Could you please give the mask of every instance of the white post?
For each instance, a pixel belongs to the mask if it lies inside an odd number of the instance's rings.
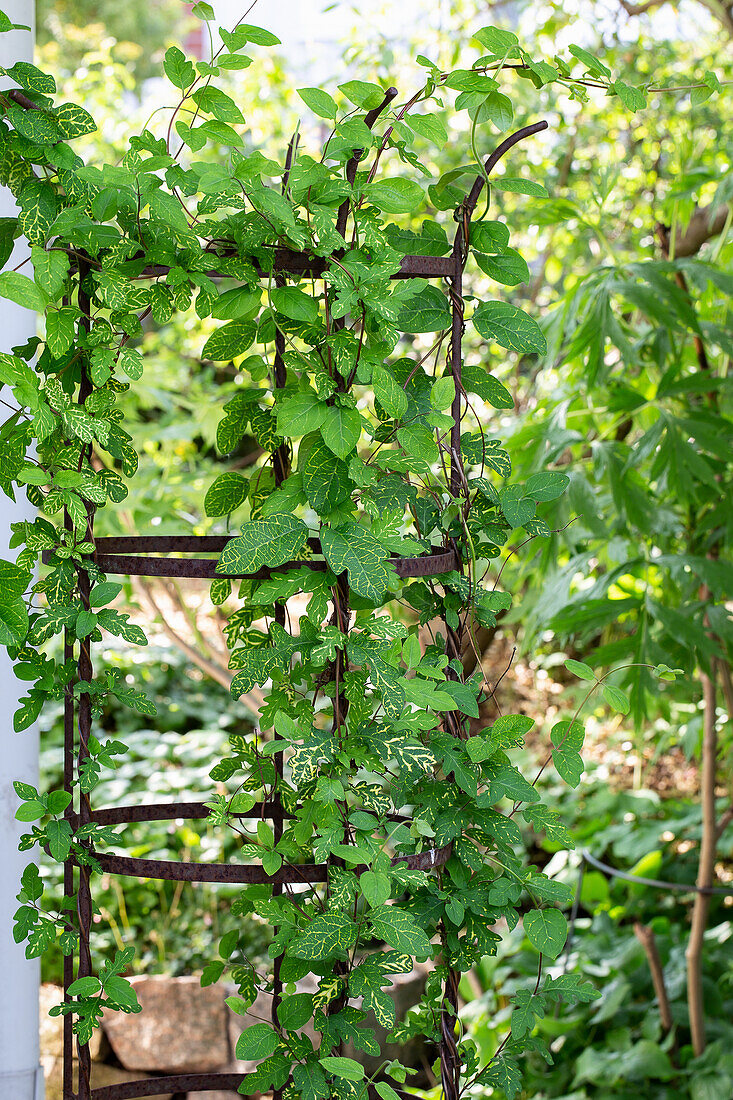
[[[0,717],[0,973],[3,983],[3,996],[0,1000],[0,1100],[42,1100],[44,1093],[43,1073],[39,1060],[38,990],[40,975],[39,962],[25,959],[24,945],[16,945],[12,935],[13,915],[18,906],[17,897],[21,873],[30,856],[17,850],[18,837],[28,828],[14,818],[18,802],[11,783],[16,779],[38,785],[38,731],[35,727],[18,735],[13,731],[12,718],[16,703],[24,692],[23,685],[15,676],[5,650],[0,648],[0,698],[3,702]],[[30,0],[2,0],[2,8],[13,23],[31,26],[31,32],[16,30],[0,35],[0,64],[8,68],[17,60],[33,61],[34,43],[34,3]],[[36,333],[37,318],[33,312],[3,299],[0,303],[0,350],[6,351],[25,342]],[[0,492],[0,558],[11,559],[8,547],[11,522],[33,517],[33,511],[21,493],[16,504]],[[4,186],[0,191],[0,216],[13,217],[17,210],[11,193]],[[25,257],[19,245],[12,258],[11,267]]]

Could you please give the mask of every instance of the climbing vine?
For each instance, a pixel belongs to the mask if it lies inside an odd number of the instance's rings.
[[[519,139],[541,132],[544,123],[523,128],[484,162],[487,130],[507,131],[512,124],[511,81],[559,82],[580,100],[595,86],[638,110],[650,89],[616,81],[603,62],[572,45],[569,59],[534,60],[510,32],[487,26],[474,36],[482,52],[469,66],[444,73],[424,57],[425,82],[410,99],[361,80],[298,92],[326,138],[318,151],[296,132],[281,163],[255,149],[227,78],[278,40],[265,29],[240,22],[201,63],[170,47],[163,65],[176,97],[162,130],[135,134],[122,164],[85,165],[72,143],[95,129],[91,116],[78,104],[56,104],[54,78],[23,62],[6,71],[15,87],[0,93],[2,182],[17,196],[19,215],[0,224],[3,266],[20,236],[30,245],[30,258],[0,273],[0,294],[44,316],[44,334],[0,357],[6,419],[0,431],[0,484],[11,499],[20,488],[39,510],[38,519],[13,524],[17,563],[0,562],[0,637],[30,689],[15,717],[16,731],[30,727],[48,699],[75,699],[83,744],[75,765],[67,759],[67,788],[44,794],[18,783],[24,850],[44,846],[59,863],[73,857],[83,880],[100,867],[99,852],[124,842],[119,830],[89,813],[90,793],[126,746],[84,730],[110,698],[148,714],[155,705],[113,671],[94,678],[90,652],[106,633],[145,646],[145,632],[114,606],[122,585],[107,578],[96,557],[95,510],[124,501],[138,462],[116,400],[143,375],[142,325],[192,308],[210,332],[201,357],[234,369],[240,388],[223,409],[217,447],[227,457],[251,434],[263,453],[250,477],[232,468],[211,483],[204,506],[216,529],[232,533],[219,558],[211,599],[226,608],[234,698],[269,684],[255,732],[231,739],[231,753],[213,766],[209,821],[242,834],[241,857],[261,866],[270,881],[243,887],[231,913],[254,913],[274,927],[271,974],[237,962],[238,931],[228,932],[202,980],[210,984],[227,972],[239,989],[230,1006],[245,1016],[260,989],[273,993],[273,1018],[244,1028],[236,1055],[260,1063],[241,1086],[249,1094],[285,1088],[305,1098],[361,1096],[365,1070],[341,1050],[345,1040],[374,1056],[381,1053],[366,1013],[394,1029],[395,1008],[384,988],[417,960],[433,962],[421,1006],[397,1029],[401,1039],[418,1032],[441,1046],[443,1089],[453,1099],[473,1085],[492,1085],[513,1098],[521,1084],[517,1056],[530,1046],[550,1054],[532,1033],[535,1019],[559,999],[588,1000],[597,994],[573,975],[542,972],[565,945],[568,889],[527,865],[518,819],[566,847],[572,840],[510,757],[534,723],[522,714],[505,714],[479,660],[466,676],[462,657],[476,648],[475,631],[511,605],[501,569],[518,530],[535,539],[550,535],[541,506],[561,495],[569,479],[558,469],[541,469],[519,484],[486,408],[511,409],[513,397],[487,367],[499,348],[526,358],[546,352],[538,322],[502,296],[479,302],[461,294],[462,271],[469,261],[502,287],[528,280],[527,262],[510,245],[509,226],[489,217],[492,187],[542,197],[545,187],[527,176],[490,173]],[[536,987],[516,993],[510,1033],[488,1065],[459,1033],[456,1016],[457,977],[496,948],[501,920],[512,929],[520,918],[539,959]],[[101,965],[86,964],[63,1007],[83,1045],[107,1008],[138,1009],[125,975],[132,947]],[[36,957],[58,940],[67,956],[80,949],[73,897],[57,916],[41,909],[42,882],[34,863],[24,872],[15,936]],[[467,116],[467,165],[433,181],[420,151],[449,140],[448,101]],[[554,766],[574,786],[580,781],[583,728],[575,716],[552,729]],[[472,325],[483,342],[483,356],[461,356],[463,325]],[[288,873],[305,866],[326,868],[321,877],[294,887]],[[381,1064],[398,1087],[407,1080],[404,1066]],[[306,974],[315,976],[315,994],[296,991]],[[377,1079],[377,1094],[395,1100],[393,1085]],[[210,5],[197,3],[195,12],[210,25]],[[61,654],[46,645],[59,634],[66,640]],[[626,701],[611,689],[606,700],[623,710]],[[308,1024],[321,1036],[317,1048],[302,1030]],[[706,76],[699,94],[714,94],[714,78]],[[419,212],[426,215],[419,230],[404,227]]]

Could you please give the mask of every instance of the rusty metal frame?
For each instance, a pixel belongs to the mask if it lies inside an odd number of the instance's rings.
[[[548,127],[544,121],[520,129],[497,147],[456,212],[457,228],[451,253],[448,257],[406,256],[394,278],[446,279],[451,303],[451,325],[448,364],[456,384],[450,445],[449,489],[458,498],[465,483],[460,451],[460,424],[465,411],[465,392],[461,384],[463,317],[462,283],[470,236],[470,221],[489,172],[515,143]],[[230,539],[226,536],[141,536],[93,539],[94,508],[89,506],[86,538],[96,544],[92,562],[102,573],[134,576],[211,579],[217,576],[215,557]],[[77,798],[77,809],[72,802],[64,814],[72,828],[94,822],[108,826],[169,819],[199,820],[209,816],[209,808],[199,801],[94,809],[88,795],[74,786],[74,775],[86,759],[92,727],[91,696],[81,691],[76,702],[73,683],[68,685],[64,700],[64,788]],[[270,883],[278,893],[284,885],[328,883],[330,868],[343,862],[333,856],[324,864],[284,865],[275,874],[267,874],[260,864],[198,864],[93,853],[105,873],[189,882]],[[73,1048],[72,1013],[63,1016],[63,1100],[123,1100],[190,1091],[237,1090],[244,1074],[220,1073],[175,1074],[92,1089],[89,1045],[76,1042],[79,1071],[78,1093],[73,1090]],[[92,895],[89,869],[70,856],[64,864],[64,895],[73,896],[76,879],[79,949],[76,969],[72,956],[64,959],[64,1000],[71,1004],[68,988],[75,978],[91,974]],[[459,973],[448,970],[441,1017],[440,1057],[442,1085],[446,1100],[458,1100],[460,1092],[460,1064],[455,1037]],[[423,556],[391,558],[389,564],[400,578],[435,576],[462,569],[458,548],[451,541]],[[323,277],[329,261],[280,247],[274,250],[273,267],[277,284],[284,285],[288,275]],[[254,580],[301,567],[323,571],[327,568],[318,540],[310,539],[310,558],[245,575]],[[397,856],[392,862],[404,862],[412,869],[439,871],[451,854],[451,845],[407,857]],[[278,797],[238,816],[270,820],[277,840],[282,834],[284,820],[289,816]],[[344,722],[349,703],[338,686],[347,667],[345,653],[339,653],[329,672],[337,685],[333,701],[335,729]],[[337,580],[332,621],[346,633],[349,621],[349,591],[346,574]],[[82,326],[90,327],[90,301],[83,284],[90,266],[76,253]],[[78,642],[78,682],[91,681],[93,674],[90,638]],[[272,456],[276,484],[280,485],[289,472],[290,452],[286,442]],[[284,339],[277,333],[273,369],[274,387],[285,385]],[[168,267],[148,264],[135,273],[133,259],[129,278],[153,278],[167,274]],[[460,656],[462,636],[446,624],[448,657]],[[458,737],[464,736],[465,717],[452,711],[446,718],[446,728]],[[283,987],[276,958],[274,966],[272,1018],[274,1022]],[[370,128],[398,92],[390,87],[382,104],[364,118]],[[82,569],[79,574],[80,599],[89,608],[90,574]],[[363,151],[357,149],[347,167],[347,177],[353,183]],[[82,405],[92,388],[83,367],[78,399]],[[64,642],[65,660],[73,659],[76,644],[67,629]],[[347,200],[339,210],[337,225],[344,231],[349,211]],[[295,150],[292,141],[285,162],[284,186]],[[283,773],[283,753],[273,757],[278,777]],[[210,277],[233,278],[215,267],[207,273]],[[276,620],[285,623],[285,605],[276,608]],[[335,1001],[330,1010],[337,1011],[345,1001]]]

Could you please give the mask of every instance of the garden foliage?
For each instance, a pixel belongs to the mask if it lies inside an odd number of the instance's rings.
[[[512,476],[512,456],[472,410],[476,399],[505,411],[514,401],[481,356],[469,356],[459,369],[451,326],[451,287],[398,277],[405,256],[455,257],[457,271],[470,262],[501,286],[515,286],[529,275],[506,224],[488,217],[492,187],[531,198],[545,194],[542,184],[517,172],[488,182],[481,154],[488,130],[509,128],[513,109],[502,79],[514,69],[537,89],[555,82],[582,100],[595,85],[635,111],[647,91],[613,78],[606,65],[578,46],[551,62],[530,57],[512,33],[488,26],[476,34],[480,56],[446,73],[422,57],[426,82],[408,101],[374,116],[391,98],[376,84],[351,79],[337,93],[303,87],[300,99],[325,125],[324,148],[307,151],[294,135],[286,159],[274,160],[252,146],[241,106],[216,83],[221,72],[246,68],[276,38],[264,29],[240,22],[204,64],[169,48],[163,65],[177,100],[160,135],[143,128],[119,164],[84,164],[70,143],[95,129],[87,110],[54,101],[54,80],[23,62],[7,71],[16,87],[0,94],[3,180],[18,198],[19,216],[3,222],[3,263],[19,235],[29,241],[33,274],[9,267],[0,276],[0,294],[44,315],[44,335],[0,358],[0,377],[13,409],[2,428],[2,488],[11,496],[22,486],[41,514],[15,527],[16,564],[1,563],[0,637],[31,687],[14,721],[21,732],[36,720],[45,702],[72,693],[97,715],[111,698],[149,715],[155,704],[112,669],[97,679],[80,678],[75,657],[109,633],[144,646],[144,631],[113,605],[121,589],[94,565],[94,512],[124,502],[139,463],[117,403],[142,378],[145,365],[138,347],[147,316],[162,324],[184,308],[217,322],[200,354],[211,363],[236,365],[238,389],[226,406],[216,437],[223,456],[252,434],[266,458],[249,477],[232,469],[213,480],[204,501],[208,516],[223,523],[243,505],[248,516],[222,553],[211,598],[238,605],[227,621],[235,697],[269,684],[255,735],[231,737],[231,751],[212,768],[211,822],[245,831],[239,857],[259,862],[277,884],[244,888],[232,906],[234,916],[256,915],[277,929],[269,951],[286,989],[271,1018],[244,1029],[236,1054],[260,1063],[242,1086],[249,1093],[289,1086],[304,1098],[359,1095],[364,1070],[340,1051],[344,1040],[379,1055],[366,1012],[390,1029],[395,1009],[383,987],[418,962],[434,961],[422,1004],[401,1032],[455,1036],[454,1003],[443,987],[497,948],[499,921],[523,928],[539,957],[536,985],[517,994],[510,1035],[486,1062],[470,1039],[459,1042],[464,1084],[492,1085],[513,1098],[521,1083],[517,1055],[528,1048],[552,1057],[533,1025],[559,1001],[592,1000],[596,991],[572,975],[542,973],[565,945],[568,889],[527,864],[517,819],[567,846],[571,838],[511,757],[533,723],[523,715],[499,713],[485,729],[470,725],[495,695],[481,668],[465,677],[460,653],[512,603],[501,574],[514,531],[547,540],[546,505],[562,495],[569,477],[545,462],[523,481]],[[77,822],[68,790],[43,794],[19,783],[20,817],[32,825],[22,844],[95,869],[95,848],[124,842],[113,828]],[[462,300],[466,321],[489,347],[534,360],[548,349],[536,320],[498,294],[490,300]],[[132,949],[127,947],[70,988],[76,1033],[85,1042],[106,1006],[135,1011],[136,999],[124,976]],[[16,935],[37,956],[57,942],[67,955],[77,948],[70,898],[56,918],[41,908],[42,883],[34,864],[24,873]],[[425,143],[445,144],[444,101],[469,118],[467,162],[436,180],[420,155]],[[74,779],[79,805],[126,750],[123,741],[91,736]],[[553,728],[553,764],[570,784],[580,782],[583,730],[576,713]],[[453,550],[461,566],[437,577],[400,579],[398,560]],[[273,976],[237,963],[232,1008],[244,1014]],[[303,862],[329,865],[326,888],[281,889],[277,872]],[[323,263],[320,277],[284,277],[275,259],[283,248]],[[288,814],[281,826],[246,824],[277,791]],[[220,979],[237,947],[235,930],[203,973],[206,983]],[[456,250],[437,212],[455,209]],[[440,871],[416,869],[431,851],[446,856]],[[316,994],[296,993],[295,983],[309,973],[316,978]],[[476,178],[481,188],[476,220],[465,196]],[[64,656],[48,656],[47,642],[65,632]],[[321,1038],[316,1048],[302,1030],[311,1020]],[[607,700],[624,711],[626,699],[610,690]],[[405,1067],[390,1065],[393,1080],[404,1083]],[[212,10],[201,2],[195,10],[209,24]],[[393,1100],[392,1086],[378,1082],[380,1096]]]

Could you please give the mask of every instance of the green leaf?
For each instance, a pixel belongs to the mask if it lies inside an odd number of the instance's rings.
[[[535,503],[531,498],[524,496],[521,488],[512,484],[501,489],[500,494],[501,507],[505,517],[513,529],[521,527],[534,517],[536,508]]]
[[[432,950],[430,942],[424,930],[417,925],[409,913],[394,906],[385,906],[380,910],[373,910],[368,917],[375,935],[386,942],[398,951],[425,959],[431,956]]]
[[[192,85],[196,78],[196,72],[192,62],[188,60],[178,47],[172,46],[166,51],[164,61],[164,70],[170,81],[177,87],[184,91]]]
[[[244,1061],[259,1060],[266,1058],[273,1054],[280,1044],[279,1037],[272,1027],[265,1023],[256,1023],[243,1031],[237,1040],[235,1053],[237,1058]]]
[[[328,407],[325,403],[320,401],[315,391],[309,389],[284,400],[277,410],[277,426],[279,434],[291,438],[305,435],[320,428],[326,418]]]
[[[514,409],[515,405],[513,397],[507,388],[497,379],[486,371],[481,364],[473,363],[463,363],[461,377],[462,383],[467,391],[475,393],[494,407],[498,409]]]
[[[319,1059],[320,1065],[331,1075],[350,1081],[359,1081],[363,1079],[365,1075],[364,1067],[353,1059],[339,1056],[328,1056]]]
[[[399,1094],[385,1081],[377,1081],[374,1086],[375,1090],[382,1099],[383,1100],[401,1100]]]
[[[277,1013],[280,1025],[287,1030],[298,1030],[311,1020],[314,1011],[313,998],[312,994],[306,993],[298,993],[285,996],[278,1006]]]
[[[424,201],[424,192],[417,182],[399,177],[378,180],[366,186],[364,190],[364,194],[368,201],[384,212],[394,214],[415,212]]]
[[[334,99],[326,92],[319,88],[300,88],[296,90],[300,97],[313,112],[320,117],[329,120],[335,120],[337,113],[337,105]]]
[[[514,111],[511,101],[507,96],[498,91],[492,91],[483,102],[480,107],[480,118],[487,116],[500,132],[506,131],[512,123]]]
[[[237,1015],[246,1016],[249,1012],[252,1005],[251,1001],[237,995],[231,995],[225,998],[225,1002],[230,1009]],[[202,986],[209,983],[204,983],[204,977],[202,974]],[[223,963],[222,970],[223,972]]]
[[[213,333],[206,342],[202,351],[202,357],[218,361],[229,361],[245,353],[255,340],[256,334],[256,327],[253,323],[245,321],[232,321]]]
[[[563,780],[575,788],[580,781],[584,768],[580,750],[583,744],[584,736],[584,728],[582,722],[576,721],[560,721],[551,729],[551,740],[554,747],[552,755],[555,768]]]
[[[89,112],[77,104],[71,103],[64,103],[55,109],[54,118],[63,139],[69,140],[95,132],[97,128],[93,118]]]
[[[217,565],[217,572],[225,574],[250,574],[265,566],[273,567],[295,559],[304,546],[308,536],[308,529],[303,521],[291,515],[281,514],[258,520],[253,520],[243,525],[241,536],[234,538],[225,546]]]
[[[473,314],[473,322],[479,334],[488,340],[493,340],[503,347],[521,353],[536,353],[541,355],[546,352],[546,341],[537,323],[522,310],[503,301],[481,302]]]
[[[302,480],[302,485],[308,501],[319,515],[326,515],[337,507],[350,493],[352,483],[348,480],[347,468],[343,463],[334,460],[334,455],[331,449],[327,447],[319,435],[314,434],[304,439],[300,446],[298,459]]]
[[[495,221],[484,221],[470,225],[470,247],[477,252],[491,254],[504,252],[508,245],[509,237],[509,230],[505,222]]]
[[[592,74],[599,77],[606,77],[610,78],[612,74],[610,69],[586,50],[576,45],[569,45],[569,52],[584,63],[588,71]]]
[[[119,594],[122,590],[122,585],[118,583],[106,581],[95,585],[90,594],[90,603],[91,607],[104,607],[113,601]]]
[[[204,509],[207,516],[212,517],[217,517],[228,515],[243,504],[247,497],[249,489],[249,480],[240,474],[233,471],[227,471],[219,476],[212,484],[207,491],[204,502]]]
[[[42,145],[55,144],[62,136],[60,129],[53,114],[48,109],[26,110],[19,106],[12,106],[6,110],[6,116],[18,133],[32,142]]]
[[[551,959],[555,959],[560,953],[565,943],[567,936],[567,923],[563,914],[555,907],[545,909],[533,909],[524,916],[523,925],[525,933],[531,944],[544,955]]]
[[[295,287],[286,286],[281,288],[274,288],[271,294],[272,300],[276,310],[292,320],[312,323],[318,320],[319,309],[317,300]]]
[[[43,72],[30,62],[19,61],[6,71],[8,76],[21,88],[27,91],[36,92],[46,95],[53,95],[56,91],[56,83],[52,76]]]
[[[47,810],[44,804],[38,799],[30,799],[22,804],[15,812],[15,819],[26,822],[38,820],[47,815]]]
[[[365,871],[360,877],[360,886],[363,894],[369,905],[373,908],[379,908],[389,900],[391,893],[391,883],[389,877],[381,872]]]
[[[595,673],[591,667],[585,663],[569,658],[565,662],[566,668],[574,675],[583,680],[594,682],[596,679]]]
[[[50,852],[53,858],[59,863],[63,862],[68,857],[71,845],[72,832],[69,822],[65,820],[50,820],[46,827],[46,833]]]
[[[446,374],[435,381],[431,388],[431,403],[433,407],[439,410],[444,410],[450,408],[455,397],[455,382],[451,374]]]
[[[530,476],[525,486],[525,492],[527,496],[538,502],[545,502],[555,499],[563,494],[570,482],[569,477],[563,473],[552,471],[543,471]]]
[[[39,312],[43,312],[48,302],[48,297],[36,284],[33,280],[19,272],[5,271],[0,274],[0,297],[8,299],[25,308]]]
[[[611,85],[611,89],[614,90],[622,101],[625,107],[633,113],[646,107],[646,93],[642,88],[629,85],[618,79]]]
[[[59,249],[53,249],[47,250],[35,244],[31,249],[31,254],[34,271],[34,278],[36,283],[48,296],[52,300],[57,300],[64,288],[70,264],[69,256]]]
[[[530,282],[530,273],[526,261],[518,252],[509,248],[505,252],[493,255],[483,255],[475,252],[475,258],[478,265],[485,273],[498,282],[504,285],[513,286]]]
[[[357,927],[346,915],[336,912],[327,912],[315,916],[310,923],[296,938],[289,948],[289,953],[297,958],[314,961],[328,958],[335,954],[343,954],[354,944],[357,934]]]
[[[409,114],[406,119],[411,129],[416,133],[430,141],[440,148],[448,141],[448,135],[442,121],[435,114]]]
[[[547,198],[548,194],[547,189],[539,182],[516,177],[502,176],[494,178],[491,183],[492,187],[499,191],[522,194],[535,197]]]
[[[0,645],[21,645],[27,635],[29,623],[27,608],[24,600],[20,597],[14,597],[6,593],[0,602]]]
[[[377,539],[367,530],[355,523],[349,523],[339,529],[325,528],[320,532],[323,552],[330,566],[335,573],[348,572],[349,583],[356,593],[376,603],[382,598],[391,578],[391,573],[385,561],[388,557],[388,553]]]
[[[101,983],[98,977],[90,975],[76,979],[69,987],[68,992],[71,996],[84,997],[88,997],[97,995],[101,988]]]
[[[352,80],[338,86],[340,91],[355,105],[365,110],[369,110],[381,105],[384,99],[384,90],[377,85],[357,80]]]
[[[518,45],[518,38],[514,33],[497,27],[488,26],[474,33],[473,37],[482,45],[487,52],[497,55],[504,55],[514,46]]]
[[[236,26],[236,34],[244,38],[245,41],[264,46],[273,46],[281,44],[281,40],[272,32],[264,28],[254,25],[241,23]]]
[[[191,97],[203,113],[211,114],[220,121],[229,124],[244,123],[245,119],[235,101],[220,89],[208,84],[195,91]]]
[[[362,423],[360,414],[356,409],[337,405],[326,406],[323,422],[321,426],[321,434],[326,445],[338,458],[345,459],[354,449],[360,438]]]
[[[386,367],[377,365],[373,368],[372,381],[375,396],[384,410],[395,419],[401,419],[407,411],[408,405],[407,395],[390,370]]]
[[[429,285],[417,294],[410,296],[401,308],[396,321],[396,326],[401,332],[414,333],[436,332],[448,329],[451,323],[451,315],[448,300],[443,292],[437,287]]]
[[[46,342],[53,357],[59,359],[69,350],[73,343],[75,336],[75,324],[77,312],[74,308],[64,307],[60,309],[50,310],[46,315]]]
[[[624,715],[628,715],[630,708],[630,704],[627,696],[621,689],[609,684],[604,684],[602,688],[602,693],[604,698],[611,708]]]
[[[18,200],[21,211],[19,218],[19,226],[30,243],[36,247],[44,245],[58,211],[56,196],[51,185],[41,179],[33,179],[25,184],[21,189]]]

